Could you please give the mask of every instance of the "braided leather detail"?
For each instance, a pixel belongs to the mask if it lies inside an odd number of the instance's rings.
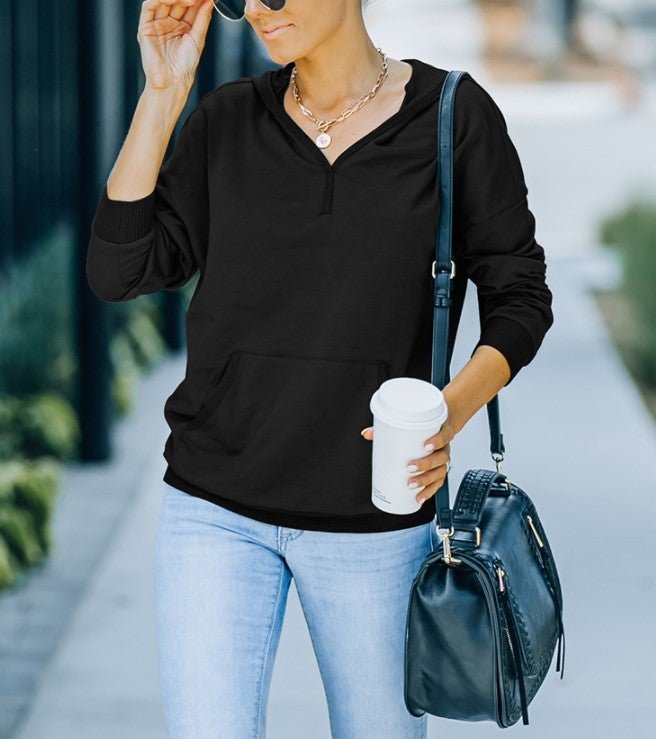
[[[491,481],[496,477],[496,471],[486,469],[470,469],[465,473],[459,487],[453,509],[454,526],[458,522],[461,526],[470,524],[474,526],[478,523]]]
[[[524,649],[527,660],[527,666],[532,674],[535,672],[535,661],[530,638],[522,611],[513,591],[508,582],[506,581],[505,586],[507,590],[516,624],[521,634]]]

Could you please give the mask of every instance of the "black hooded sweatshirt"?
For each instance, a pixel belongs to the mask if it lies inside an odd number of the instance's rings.
[[[294,63],[226,82],[204,96],[185,120],[151,194],[137,201],[110,201],[104,188],[94,217],[87,257],[87,280],[95,294],[106,301],[123,301],[164,289],[176,289],[201,272],[186,316],[187,362],[185,377],[165,402],[164,415],[170,429],[163,453],[168,464],[163,479],[177,488],[259,521],[300,529],[349,532],[372,532],[407,528],[431,521],[436,511],[432,497],[414,514],[396,515],[378,510],[371,501],[371,444],[359,432],[371,423],[370,396],[388,377],[411,376],[430,381],[433,308],[432,266],[440,207],[437,183],[437,104],[446,71],[416,59],[405,59],[414,68],[400,110],[347,148],[333,164],[285,110],[282,100]],[[513,378],[535,355],[553,319],[543,248],[537,243],[522,168],[501,112],[489,93],[469,75],[460,84],[456,95],[454,176],[455,198],[453,256],[456,265],[448,342],[451,357],[468,278],[477,286],[482,315],[480,343],[497,348],[507,359]]]

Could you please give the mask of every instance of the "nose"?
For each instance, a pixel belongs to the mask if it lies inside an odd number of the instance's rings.
[[[270,12],[263,3],[259,0],[246,0],[244,11],[245,17],[256,17],[261,15],[265,12]]]

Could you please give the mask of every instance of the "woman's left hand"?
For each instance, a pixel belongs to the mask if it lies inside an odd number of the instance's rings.
[[[410,460],[406,469],[409,473],[413,473],[408,479],[408,488],[412,489],[426,486],[416,496],[417,501],[422,503],[436,493],[442,486],[447,474],[447,463],[450,467],[450,442],[457,433],[448,419],[442,425],[438,433],[426,439],[424,449],[431,453],[417,459]],[[373,440],[373,427],[367,427],[361,431],[361,435],[368,440]]]

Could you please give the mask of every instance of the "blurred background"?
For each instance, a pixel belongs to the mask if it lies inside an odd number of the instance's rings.
[[[0,1],[0,578],[0,737],[27,739],[166,737],[159,701],[152,590],[152,555],[163,482],[164,402],[184,375],[184,312],[195,285],[118,304],[103,303],[88,288],[83,271],[91,217],[126,132],[143,83],[136,33],[140,3],[134,0]],[[539,239],[546,253],[555,320],[537,357],[499,397],[506,452],[502,470],[534,499],[549,535],[564,585],[567,656],[564,679],[552,668],[529,710],[531,725],[506,730],[567,739],[586,731],[597,737],[649,738],[656,695],[655,577],[649,554],[654,534],[656,431],[656,2],[652,0],[374,0],[364,12],[371,37],[390,57],[417,57],[442,68],[467,70],[490,92],[503,111],[524,168]],[[268,707],[269,738],[330,737],[326,704],[307,629],[292,586]],[[230,24],[214,14],[194,91],[179,126],[201,96],[224,81],[274,66],[246,21]],[[492,467],[485,410],[478,413],[453,443],[451,479],[457,483],[469,467]],[[467,360],[478,336],[475,296],[470,285],[452,366],[452,377]],[[428,736],[496,737],[496,724],[461,724],[431,716]]]

